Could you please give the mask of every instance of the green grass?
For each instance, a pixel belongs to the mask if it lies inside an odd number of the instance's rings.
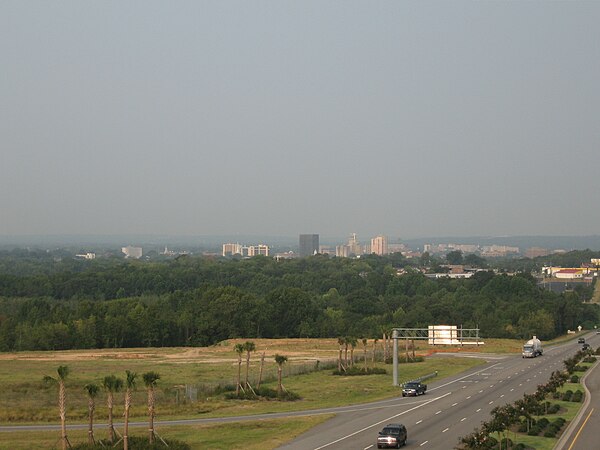
[[[229,449],[268,450],[276,448],[315,426],[332,417],[331,415],[321,415],[308,417],[298,417],[291,419],[283,419],[242,422],[214,425],[191,425],[162,427],[158,428],[158,432],[161,436],[186,442],[194,449],[210,450],[215,449]],[[43,450],[59,448],[59,441],[60,433],[54,432],[0,433],[0,450]],[[87,442],[87,431],[70,431],[68,437],[72,444]],[[147,431],[143,428],[133,428],[129,430],[133,436],[143,436]],[[106,438],[104,429],[97,429],[94,434],[99,438]]]

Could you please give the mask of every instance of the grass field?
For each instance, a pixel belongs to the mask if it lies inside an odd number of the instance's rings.
[[[301,417],[290,419],[267,420],[243,422],[215,425],[195,425],[158,427],[157,431],[162,436],[186,442],[194,449],[213,450],[229,449],[268,450],[273,449],[294,438],[302,433],[332,417],[331,415],[320,415],[322,416]],[[10,433],[0,433],[0,450],[45,450],[59,448],[59,432],[40,432]],[[85,442],[87,438],[87,431],[77,431],[68,433],[70,442],[74,444]],[[132,428],[130,434],[134,436],[145,436],[146,430],[142,428]],[[107,438],[105,429],[96,429],[95,434],[98,439]]]
[[[321,367],[328,362],[335,365],[339,347],[335,339],[289,339],[275,340],[253,339],[258,350],[251,355],[249,381],[255,385],[262,352],[266,353],[264,375],[268,386],[275,387],[276,366],[272,356],[277,353],[287,355],[289,360],[285,367],[283,383],[287,389],[300,395],[302,399],[296,402],[228,400],[213,391],[216,386],[235,385],[238,366],[233,346],[240,341],[231,340],[206,348],[135,349],[51,352],[32,352],[0,354],[0,423],[57,423],[56,389],[41,382],[44,375],[55,375],[58,365],[68,365],[71,371],[67,383],[67,422],[85,422],[87,415],[87,401],[82,387],[89,382],[100,383],[104,376],[112,374],[123,377],[125,369],[141,373],[154,370],[161,374],[157,396],[157,419],[220,417],[321,408],[373,401],[398,395],[398,388],[391,386],[391,365],[376,364],[387,369],[387,375],[343,377],[332,375],[331,370],[313,371],[318,361]],[[483,362],[477,359],[438,356],[419,363],[401,364],[399,372],[401,382],[437,371],[439,378],[462,372]],[[259,448],[273,448],[280,445],[267,435],[279,436],[274,430],[289,426],[288,437],[296,431],[300,434],[323,418],[301,420],[261,421],[260,426],[244,424],[250,434],[246,448],[250,449],[255,435]],[[234,444],[224,445],[206,440],[218,433],[219,427],[172,427],[161,429],[165,436],[180,439],[202,448],[236,448]],[[455,352],[520,352],[522,341],[487,340],[485,346],[446,349]],[[27,433],[24,448],[49,448],[57,438],[56,433]],[[143,384],[140,379],[140,386],[135,394],[132,420],[144,420],[146,411]],[[22,441],[18,434],[0,432],[0,448],[16,448],[7,440]],[[105,399],[102,393],[97,402],[96,422],[106,421]],[[416,353],[425,356],[441,349],[417,343]],[[362,367],[364,354],[360,345],[354,352],[356,364]],[[122,396],[117,396],[115,414],[118,421],[122,414]],[[197,389],[197,398],[192,400],[184,395],[186,388]],[[367,354],[370,367],[372,346],[370,341]],[[240,425],[223,425],[227,431]],[[245,357],[242,363],[242,380],[245,372]],[[272,442],[273,447],[265,447],[265,442]],[[85,433],[78,443],[85,439]]]

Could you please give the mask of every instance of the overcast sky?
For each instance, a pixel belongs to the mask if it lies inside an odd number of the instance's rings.
[[[0,235],[47,234],[168,234],[172,235],[249,234],[292,236],[302,232],[341,237],[355,231],[363,238],[379,233],[400,237],[496,235],[583,235],[600,233],[600,2],[503,2],[205,1],[1,1],[0,10]]]

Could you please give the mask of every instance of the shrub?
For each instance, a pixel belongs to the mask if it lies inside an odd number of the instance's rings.
[[[256,389],[253,393],[251,390],[241,391],[237,396],[235,392],[228,392],[223,396],[227,399],[255,400],[264,399],[275,399],[287,401],[294,401],[300,399],[299,395],[293,392],[289,391],[283,391],[282,395],[279,397],[276,389],[268,388],[263,386],[259,389]]]
[[[570,378],[570,382],[573,383],[579,383],[580,377],[577,375],[572,375]]]
[[[583,362],[589,363],[593,363],[597,361],[597,358],[592,356],[587,356],[589,357],[584,358]]]
[[[131,435],[128,439],[128,448],[131,450],[163,450],[167,447],[159,440],[151,445],[149,442],[148,438],[137,437]],[[123,445],[122,441],[118,447],[114,447],[107,441],[98,441],[95,445],[83,444],[78,444],[71,447],[72,450],[105,450],[109,448],[123,449]],[[165,439],[165,441],[168,445],[168,450],[191,450],[191,446],[184,442],[172,439]]]
[[[574,367],[574,371],[580,372],[584,372],[589,368],[586,366],[577,365]]]
[[[503,438],[500,443],[500,448],[503,450],[513,449],[513,443],[511,439],[509,438]]]
[[[538,436],[541,430],[539,427],[540,426],[534,425],[527,434],[530,436]]]
[[[583,392],[579,390],[577,390],[572,396],[570,401],[575,402],[581,402],[583,397]]]
[[[553,438],[556,436],[556,431],[552,429],[549,429],[544,433],[544,437]]]
[[[549,420],[545,417],[543,417],[538,421],[537,426],[542,430],[549,424]]]
[[[556,414],[560,409],[560,405],[558,404],[554,404],[549,407],[548,412],[550,414]]]
[[[377,367],[373,368],[367,368],[367,371],[364,370],[364,367],[355,366],[347,369],[346,371],[342,370],[341,372],[336,369],[332,373],[333,375],[344,376],[353,376],[374,375],[387,374],[386,369]]]
[[[573,392],[570,390],[568,390],[563,393],[562,398],[563,401],[571,401],[571,396],[572,398]]]

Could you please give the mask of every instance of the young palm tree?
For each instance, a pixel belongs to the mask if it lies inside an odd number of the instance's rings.
[[[261,356],[261,361],[260,365],[259,376],[257,384],[257,390],[260,389],[260,386],[262,382],[263,369],[264,365],[265,352],[264,350]]]
[[[238,373],[236,391],[236,397],[239,396],[239,392],[241,384],[241,368],[242,354],[244,353],[245,349],[244,345],[239,343],[234,346],[234,350],[238,355]]]
[[[353,367],[354,365],[354,360],[353,353],[356,346],[358,342],[356,338],[352,337],[350,338],[349,339],[349,343],[351,347],[350,352],[350,366]]]
[[[154,425],[155,409],[155,394],[154,390],[160,377],[158,373],[150,371],[152,372],[143,373],[142,377],[147,391],[148,405],[149,421],[149,440],[150,444],[153,444],[155,439]]]
[[[345,339],[341,337],[339,337],[337,341],[338,341],[339,348],[338,359],[338,372],[341,373],[343,365],[342,364],[342,360],[343,348],[345,341]]]
[[[278,366],[278,396],[281,396],[282,394],[283,389],[282,384],[282,367],[284,363],[288,360],[287,356],[276,354],[274,358]]]
[[[95,407],[95,399],[100,391],[100,387],[95,384],[87,384],[83,387],[88,397],[89,428],[88,431],[88,443],[92,446],[95,442],[93,430],[94,415]]]
[[[256,346],[253,342],[249,341],[246,341],[243,345],[246,352],[246,363],[245,384],[246,388],[248,389],[250,388],[248,380],[249,376],[250,353],[256,350]]]
[[[378,338],[374,338],[373,341],[373,347],[372,362],[372,366],[375,367],[376,352],[378,340]]]
[[[46,376],[43,378],[45,383],[57,384],[59,389],[58,400],[59,414],[61,421],[61,439],[62,449],[65,450],[71,447],[70,443],[68,440],[66,432],[66,400],[65,381],[69,373],[69,369],[68,366],[59,366],[57,370],[57,377]]]
[[[106,376],[103,380],[103,387],[107,393],[108,420],[109,436],[110,443],[114,442],[115,436],[115,431],[113,423],[114,394],[121,391],[123,387],[123,380],[113,375],[109,375],[111,376]]]
[[[361,341],[363,345],[364,357],[364,369],[366,373],[367,371],[367,349],[368,339],[366,338],[362,338]]]
[[[125,409],[124,414],[125,418],[124,422],[123,447],[124,450],[128,450],[128,437],[129,415],[132,399],[132,392],[135,390],[137,374],[126,369],[125,394]]]

